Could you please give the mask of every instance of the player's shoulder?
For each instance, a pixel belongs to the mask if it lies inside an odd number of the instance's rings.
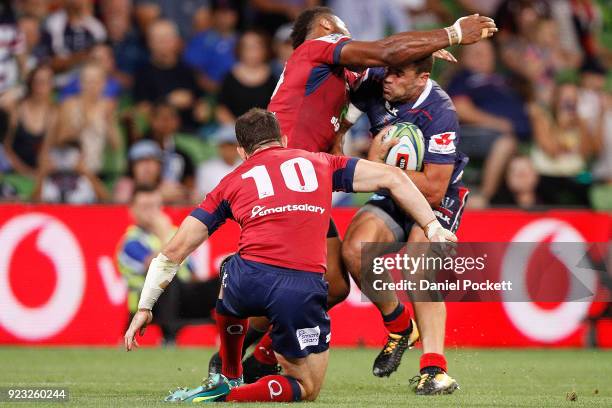
[[[431,80],[428,88],[426,97],[417,102],[413,108],[426,110],[432,119],[431,122],[440,122],[457,121],[457,116],[456,109],[449,95],[435,81]]]
[[[306,40],[299,46],[295,49],[293,54],[297,56],[308,53],[312,50],[323,50],[331,44],[338,44],[338,43],[350,40],[350,37],[340,34],[331,34],[326,36]]]
[[[331,34],[313,39],[307,40],[304,43],[317,44],[321,42],[326,43],[337,43],[350,40],[350,37],[347,36],[339,33],[333,33],[335,34]]]

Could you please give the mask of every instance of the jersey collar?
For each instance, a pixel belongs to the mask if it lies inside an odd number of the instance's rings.
[[[415,109],[423,103],[430,94],[433,86],[433,83],[431,79],[428,79],[425,88],[418,98],[414,104],[411,109]]]

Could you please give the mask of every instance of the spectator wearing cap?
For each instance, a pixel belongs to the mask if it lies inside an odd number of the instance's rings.
[[[180,127],[180,117],[175,109],[171,104],[162,102],[155,104],[152,111],[151,126],[149,130],[145,135],[145,139],[153,140],[161,147],[163,156],[162,165],[162,174],[160,190],[166,204],[179,203],[189,200],[194,182],[194,166],[193,161],[187,153],[176,147],[176,136],[177,132]]]
[[[213,7],[213,24],[211,28],[193,36],[187,44],[183,57],[186,63],[198,72],[198,80],[201,87],[209,93],[216,93],[225,75],[229,72],[236,62],[235,51],[238,39],[236,28],[238,20],[238,11],[230,0],[218,0]]]
[[[276,32],[273,38],[273,51],[275,57],[271,64],[273,74],[276,78],[280,77],[284,69],[286,61],[287,61],[293,52],[293,48],[291,40],[292,24],[288,23],[280,27]]]
[[[201,201],[203,197],[215,188],[221,180],[224,177],[236,168],[241,162],[237,149],[238,144],[236,139],[234,127],[228,125],[220,128],[215,135],[217,146],[218,157],[207,161],[203,163],[197,168],[194,195],[194,201],[197,202]]]
[[[136,186],[143,186],[149,188],[156,188],[160,184],[162,173],[162,163],[163,157],[162,150],[156,142],[151,140],[142,140],[137,142],[129,149],[128,156],[129,163],[128,174],[117,181],[114,190],[114,202],[121,203],[127,203],[131,201]]]

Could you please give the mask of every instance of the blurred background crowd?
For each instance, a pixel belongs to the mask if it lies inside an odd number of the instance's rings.
[[[612,210],[612,19],[612,5],[606,0],[105,0],[0,0],[0,200],[83,204],[98,202],[129,203],[137,190],[155,189],[164,204],[196,203],[239,163],[232,122],[251,107],[266,107],[285,62],[292,52],[289,38],[292,20],[306,7],[322,4],[332,7],[347,24],[355,39],[374,40],[399,31],[426,29],[448,25],[461,15],[479,13],[494,17],[501,30],[494,40],[452,49],[460,63],[437,62],[433,76],[452,96],[462,125],[460,148],[472,158],[463,178],[473,191],[469,204],[473,207],[516,206],[529,209],[541,206],[578,206]],[[344,150],[349,155],[365,155],[370,138],[365,116],[351,130]],[[368,197],[337,196],[337,205],[358,205]]]

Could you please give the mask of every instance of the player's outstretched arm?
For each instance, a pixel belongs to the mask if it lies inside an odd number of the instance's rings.
[[[443,228],[435,216],[427,200],[410,179],[401,169],[384,164],[372,162],[367,160],[359,160],[356,166],[353,181],[353,190],[357,192],[373,192],[385,189],[389,191],[393,200],[423,228],[430,242],[456,242],[457,239],[453,233]]]
[[[187,216],[174,236],[151,262],[145,280],[138,306],[138,311],[133,318],[128,329],[125,334],[124,339],[126,350],[130,351],[137,345],[136,336],[137,332],[142,336],[146,327],[152,320],[151,310],[165,289],[170,283],[178,271],[180,265],[186,257],[208,238],[208,229],[203,223],[192,216]]]
[[[442,29],[420,32],[402,32],[377,41],[351,41],[344,45],[340,53],[340,64],[348,66],[372,67],[377,66],[399,66],[425,57],[437,51],[452,45],[461,44],[472,44],[483,38],[491,37],[497,30],[495,23],[491,18],[475,14],[460,19],[452,26]]]

